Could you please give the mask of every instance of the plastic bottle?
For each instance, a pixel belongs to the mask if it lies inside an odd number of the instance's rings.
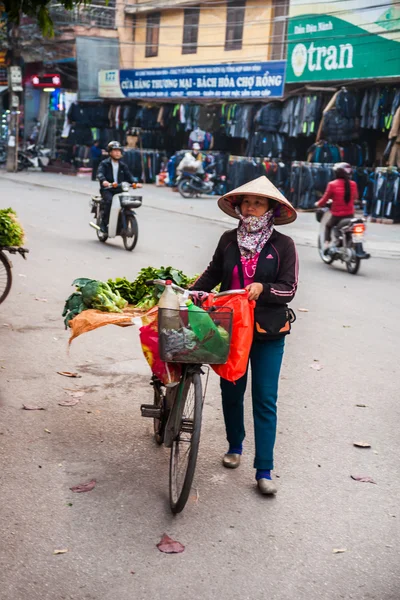
[[[172,288],[172,280],[167,280],[164,292],[161,296],[158,305],[159,309],[163,309],[162,314],[162,325],[163,329],[176,330],[180,330],[180,312],[179,314],[180,307],[179,298]]]

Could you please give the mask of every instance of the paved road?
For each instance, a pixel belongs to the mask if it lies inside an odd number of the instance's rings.
[[[398,363],[400,269],[397,260],[375,259],[364,265],[358,277],[349,276],[342,268],[328,268],[319,261],[315,249],[300,246],[301,274],[299,291],[292,307],[309,309],[309,313],[299,312],[292,336],[287,341],[280,394],[276,469],[280,490],[275,500],[260,497],[253,487],[251,405],[247,403],[248,436],[242,468],[231,473],[224,470],[219,461],[226,447],[217,378],[212,377],[206,401],[200,453],[193,493],[184,513],[174,518],[169,512],[167,497],[168,452],[152,443],[150,422],[139,417],[139,405],[150,398],[147,367],[142,357],[136,329],[105,328],[78,338],[69,350],[60,314],[72,280],[79,275],[103,279],[125,275],[132,278],[143,265],[173,264],[192,274],[203,269],[226,225],[144,207],[139,212],[141,239],[133,254],[123,251],[120,241],[101,246],[88,226],[88,201],[81,194],[2,182],[1,207],[13,205],[25,225],[31,253],[27,262],[14,258],[14,283],[10,296],[0,308],[0,596],[2,600],[143,600],[148,598],[246,600],[400,600],[399,545],[399,440]],[[165,531],[187,547],[181,555],[162,555],[155,546]],[[66,396],[64,387],[87,392],[74,408],[57,405]],[[86,494],[72,494],[70,486],[96,478],[96,489]],[[58,370],[78,371],[83,378],[71,381],[56,374]],[[22,403],[43,405],[47,411],[31,412],[21,410]],[[350,474],[372,476],[377,484],[354,482]],[[354,448],[353,441],[370,441],[371,449]],[[324,366],[320,372],[310,368],[316,358]],[[54,549],[67,549],[68,553],[55,557]]]

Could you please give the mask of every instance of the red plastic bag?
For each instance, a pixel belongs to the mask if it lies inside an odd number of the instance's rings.
[[[222,365],[211,365],[212,369],[222,378],[234,383],[243,376],[247,369],[250,351],[253,342],[254,312],[255,302],[248,299],[248,293],[241,295],[229,295],[218,297],[214,297],[211,293],[203,305],[204,309],[214,306],[229,308],[233,310],[233,321],[231,342],[229,355],[226,363]]]
[[[142,319],[143,325],[139,331],[140,339],[143,353],[152,371],[160,380],[165,385],[175,384],[179,382],[181,374],[181,368],[179,364],[172,363],[168,363],[161,361],[158,348],[158,308],[156,307],[148,312]]]

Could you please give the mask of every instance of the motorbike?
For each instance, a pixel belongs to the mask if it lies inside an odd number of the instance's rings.
[[[125,249],[131,252],[135,247],[138,240],[138,223],[136,217],[135,209],[139,208],[142,204],[142,197],[132,195],[133,190],[131,186],[127,181],[120,184],[113,184],[113,188],[118,192],[113,196],[107,233],[101,231],[100,225],[102,221],[104,206],[104,201],[101,195],[92,196],[90,203],[91,212],[95,215],[96,223],[90,221],[90,226],[96,230],[99,241],[105,243],[108,238],[122,237]]]
[[[318,250],[322,261],[326,264],[332,264],[334,261],[339,260],[346,265],[347,271],[351,274],[357,274],[360,267],[361,261],[370,258],[370,254],[365,252],[363,246],[364,235],[366,230],[364,219],[360,218],[345,218],[339,222],[337,226],[333,228],[332,233],[333,241],[327,249],[324,248],[325,233],[325,226],[331,215],[329,208],[325,207],[316,211],[316,218],[320,225],[318,240]]]
[[[196,173],[184,170],[178,179],[178,190],[183,198],[190,198],[197,197],[204,195],[220,196],[224,194],[226,190],[226,175],[217,175],[215,168],[211,165],[205,169],[204,177]]]
[[[45,148],[41,146],[36,146],[35,144],[31,144],[27,146],[26,150],[18,150],[18,172],[31,167],[38,169],[48,166],[50,159],[50,155],[51,151],[49,148]]]

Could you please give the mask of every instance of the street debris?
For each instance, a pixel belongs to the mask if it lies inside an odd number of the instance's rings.
[[[309,312],[309,309],[305,308],[298,308],[299,313],[300,312],[307,313]]]
[[[44,431],[49,434],[51,434],[51,431],[46,428],[45,427]]]
[[[23,410],[33,411],[40,410],[45,410],[45,408],[43,407],[32,405],[27,405],[23,404],[22,407]]]
[[[59,406],[72,407],[78,404],[80,400],[78,399],[80,398],[71,398],[60,401],[58,404]]]
[[[308,365],[311,366],[309,367],[317,371],[319,371],[323,369],[323,367],[319,362],[315,360],[312,364]]]
[[[367,442],[359,441],[361,442],[355,442],[352,444],[356,447],[363,448],[371,448],[371,444],[370,444]]]
[[[181,553],[186,549],[179,541],[175,541],[166,534],[164,534],[161,539],[157,546],[160,551],[164,553]]]
[[[354,406],[359,407],[365,408],[368,406],[365,404],[357,404]]]
[[[36,302],[37,301],[43,302],[47,302],[49,301],[45,298],[35,297]]]
[[[68,552],[68,549],[56,549],[55,551],[54,549],[53,555],[59,555],[64,554]]]
[[[86,483],[80,484],[79,484],[70,488],[71,491],[75,493],[79,493],[88,492],[94,489],[94,488],[96,484],[96,480],[92,480]]]
[[[73,378],[81,378],[81,375],[77,374],[79,373],[65,372],[58,372],[56,373],[62,376]]]
[[[69,390],[65,390],[67,394],[73,398],[80,398],[84,396],[86,392],[82,390],[75,390],[77,391]]]
[[[371,477],[367,476],[357,476],[351,475],[351,478],[356,481],[369,483],[376,484],[376,483]]]
[[[343,548],[339,548],[337,549],[333,549],[332,553],[337,554],[343,553],[347,551],[348,550]]]

